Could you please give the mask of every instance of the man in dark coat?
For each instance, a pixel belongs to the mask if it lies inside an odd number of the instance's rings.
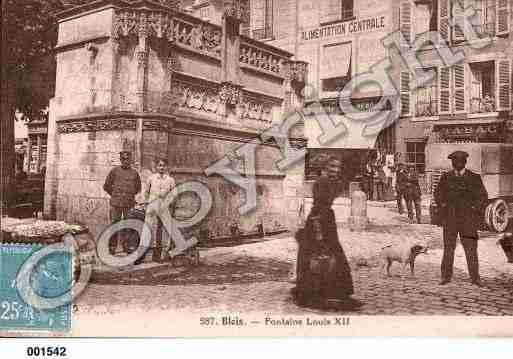
[[[469,154],[462,151],[455,151],[447,157],[452,161],[453,170],[443,174],[434,194],[435,201],[440,210],[443,229],[444,253],[441,268],[441,286],[449,283],[452,277],[456,241],[458,234],[465,252],[469,274],[474,285],[481,286],[478,265],[478,255],[477,251],[478,237],[477,230],[482,221],[484,211],[488,198],[486,190],[479,175],[465,168]]]
[[[405,197],[408,212],[408,216],[411,222],[413,222],[414,216],[414,208],[415,210],[415,214],[417,219],[417,223],[421,224],[421,190],[418,175],[415,168],[415,165],[409,165],[406,175],[404,187],[404,199]]]
[[[130,151],[121,151],[120,156],[121,166],[114,167],[109,173],[105,181],[103,189],[110,195],[110,218],[112,224],[126,218],[128,213],[135,206],[135,195],[141,191],[141,180],[137,171],[131,167],[132,157]],[[109,243],[110,254],[114,254],[115,249],[117,246],[118,236],[116,233]],[[122,244],[124,251],[128,253],[131,251],[127,242],[123,240]]]

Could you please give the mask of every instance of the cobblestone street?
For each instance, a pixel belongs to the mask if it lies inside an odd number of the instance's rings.
[[[357,314],[372,315],[513,315],[513,265],[507,263],[501,248],[496,245],[496,236],[483,232],[479,245],[480,269],[484,287],[480,288],[471,285],[468,278],[463,249],[459,244],[456,251],[454,277],[452,282],[445,286],[438,286],[442,249],[440,228],[426,224],[416,225],[408,224],[406,219],[391,208],[369,207],[369,214],[373,225],[365,232],[351,232],[343,226],[339,231],[343,246],[351,262],[356,295],[365,305]],[[290,290],[293,286],[292,276],[297,247],[294,239],[289,236],[259,243],[234,247],[202,250],[202,265],[191,271],[171,271],[160,273],[154,278],[158,285],[147,285],[144,278],[136,285],[107,285],[91,284],[77,301],[77,315],[88,313],[119,313],[128,310],[143,310],[152,309],[202,314],[220,312],[244,313],[248,312],[275,313],[282,315],[313,313],[323,314],[319,311],[299,308],[292,302]],[[386,277],[377,256],[382,246],[402,242],[429,243],[429,252],[417,257],[415,279],[409,273],[402,279],[401,266],[396,262],[392,267],[392,277]]]

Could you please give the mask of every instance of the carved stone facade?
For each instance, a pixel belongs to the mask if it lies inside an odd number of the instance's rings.
[[[308,77],[308,63],[304,61],[286,61],[287,71],[287,76],[290,81],[295,82],[303,86],[306,82]]]
[[[243,37],[232,27],[224,33],[225,26],[216,26],[187,14],[177,12],[148,1],[134,2],[117,1],[82,13],[80,9],[63,13],[59,24],[59,37],[69,42],[57,44],[57,81],[52,123],[49,127],[49,147],[51,162],[48,172],[47,215],[68,221],[81,221],[97,235],[108,222],[108,196],[101,188],[109,170],[115,165],[120,150],[129,149],[134,153],[135,166],[144,181],[151,173],[156,158],[167,158],[171,172],[178,183],[199,177],[207,184],[215,198],[214,209],[206,222],[210,232],[228,236],[225,229],[234,223],[245,231],[252,231],[257,223],[266,222],[266,229],[288,225],[286,214],[292,200],[299,203],[299,199],[285,198],[285,179],[289,178],[289,173],[281,172],[275,165],[282,157],[279,147],[273,142],[258,144],[259,157],[255,172],[261,207],[254,213],[243,217],[237,213],[245,198],[244,193],[219,176],[207,176],[204,171],[216,161],[258,137],[258,133],[278,122],[285,108],[285,95],[291,85],[285,76],[285,64],[293,56],[286,51]],[[109,94],[100,108],[90,99],[92,89]],[[229,10],[229,16],[242,19],[246,2],[233,2],[234,10]],[[294,186],[300,187],[302,168],[300,164],[294,171]],[[80,215],[90,210],[82,207],[94,202],[97,209],[90,216]],[[88,27],[97,34],[83,39],[82,27]],[[237,170],[244,174],[244,161],[233,159]],[[239,57],[239,49],[247,49],[243,58]]]
[[[205,22],[195,23],[175,19],[174,31],[176,42],[181,45],[184,45],[203,52],[213,56],[219,57],[221,50],[221,36],[222,32],[220,28],[211,24]]]
[[[282,70],[284,61],[284,59],[274,54],[263,49],[256,48],[250,45],[251,44],[242,43],[240,49],[240,62],[242,63],[258,69],[268,71],[275,74],[282,76],[284,75]]]
[[[149,12],[132,9],[121,9],[116,14],[113,34],[116,39],[122,36],[137,35],[135,36],[155,37],[161,39],[165,39],[170,42],[174,41],[176,33],[173,24],[173,15],[160,11],[155,11]]]
[[[58,121],[57,128],[58,133],[63,134],[79,132],[111,131],[118,130],[136,130],[136,120],[132,119],[119,119],[107,118],[109,119],[75,120],[71,120],[59,122]]]
[[[219,97],[222,102],[230,106],[235,106],[239,104],[241,100],[242,92],[242,86],[234,84],[230,82],[224,82],[221,87],[219,94]]]
[[[272,109],[276,104],[271,101],[267,100],[263,100],[257,96],[249,94],[244,94],[238,106],[238,117],[242,120],[248,119],[258,121],[268,125],[272,123]]]
[[[224,0],[224,16],[231,19],[241,23],[245,23],[249,22],[250,10],[250,5],[249,0]]]

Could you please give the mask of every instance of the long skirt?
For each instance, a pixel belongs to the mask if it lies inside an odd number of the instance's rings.
[[[316,208],[314,207],[308,218],[306,223],[302,240],[299,240],[299,247],[297,261],[297,285],[295,291],[296,302],[301,305],[315,304],[330,299],[337,299],[342,300],[351,296],[354,292],[350,266],[344,251],[339,242],[334,212],[331,208]],[[324,249],[335,258],[335,269],[327,273],[318,274],[313,272],[310,263],[311,258],[322,250]],[[318,242],[314,237],[312,218],[314,216],[320,218],[321,226],[321,230],[323,237],[322,243]]]

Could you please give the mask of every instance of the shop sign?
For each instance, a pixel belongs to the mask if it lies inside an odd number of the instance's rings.
[[[503,128],[501,124],[497,123],[495,124],[488,124],[464,125],[466,124],[459,125],[441,126],[437,126],[437,130],[441,138],[446,139],[473,139],[478,140],[483,139],[497,141],[502,141]]]
[[[354,34],[370,32],[386,28],[386,16],[379,16],[377,17],[369,18],[358,20],[352,20],[324,26],[314,29],[301,32],[301,40],[307,41],[308,40],[323,39],[338,36],[342,36]]]
[[[355,110],[355,111],[364,113],[373,112],[375,107],[379,102],[380,98],[373,97],[373,98],[356,99],[352,99],[351,103]],[[343,114],[340,108],[338,99],[330,99],[328,100],[322,100],[322,105],[324,109],[327,113],[334,114]],[[391,111],[391,104],[389,100],[382,110],[387,111]]]

